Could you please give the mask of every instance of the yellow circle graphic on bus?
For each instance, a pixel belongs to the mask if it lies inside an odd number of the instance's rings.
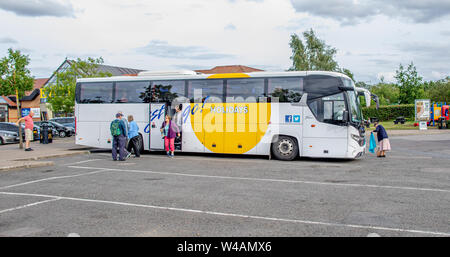
[[[191,125],[197,138],[206,148],[215,153],[232,153],[234,154],[247,152],[255,147],[261,140],[268,128],[270,120],[271,112],[270,103],[204,103],[200,111],[196,111],[191,117]],[[195,104],[191,104],[191,109],[195,108]]]

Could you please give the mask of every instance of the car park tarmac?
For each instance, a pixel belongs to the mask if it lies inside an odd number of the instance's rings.
[[[168,158],[162,153],[146,153],[140,158],[131,158],[124,162],[113,162],[109,151],[92,151],[88,154],[49,159],[54,162],[53,166],[0,172],[0,236],[53,236],[64,237],[69,235],[90,236],[251,236],[382,236],[450,236],[450,176],[448,146],[450,142],[450,134],[394,136],[390,138],[393,149],[386,158],[376,158],[374,154],[369,154],[358,160],[300,159],[289,162],[270,160],[266,157],[198,154],[176,154],[174,159]]]

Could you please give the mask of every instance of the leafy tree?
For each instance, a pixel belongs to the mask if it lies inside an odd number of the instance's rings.
[[[310,70],[333,71],[342,73],[348,76],[354,81],[354,74],[348,69],[344,68],[340,68],[338,64],[334,59],[337,52],[337,48],[333,48],[317,37],[312,29],[308,31],[303,32],[304,42],[303,42],[296,33],[291,35],[290,46],[292,51],[292,55],[290,58],[293,62],[292,67],[288,70],[303,70],[305,71]]]
[[[296,33],[291,35],[290,45],[292,52],[292,56],[289,58],[293,61],[293,65],[289,70],[312,70],[335,71],[339,71],[338,63],[333,59],[337,51],[336,49],[326,45],[324,41],[317,38],[313,30],[311,29],[308,31],[303,32],[303,36],[305,39],[305,45]]]
[[[27,67],[30,61],[29,57],[26,55],[22,55],[19,50],[14,51],[10,48],[8,51],[8,56],[1,59],[0,62],[0,95],[16,95],[17,113],[18,120],[21,116],[21,110],[20,99],[24,96],[26,91],[29,91],[33,89],[34,79],[31,75],[30,71]],[[20,125],[19,128],[19,146],[22,150],[23,146],[22,135],[22,130]]]
[[[446,78],[441,80],[436,81],[432,81],[424,83],[425,85],[426,91],[426,95],[431,101],[438,102],[445,102],[449,103],[450,101],[450,76]]]
[[[379,84],[373,85],[370,89],[371,92],[379,97],[379,101],[380,105],[389,105],[398,104],[399,98],[399,89],[396,84],[384,82],[383,78]]]
[[[414,103],[415,99],[419,99],[425,97],[424,87],[422,82],[423,78],[419,76],[412,61],[408,66],[406,70],[404,68],[402,64],[400,64],[399,68],[396,72],[396,76],[397,84],[399,88],[399,104],[410,104]]]
[[[355,83],[355,86],[361,88],[370,89],[371,85],[366,83],[362,81],[359,81]]]
[[[73,113],[75,102],[75,95],[76,79],[79,78],[108,77],[113,75],[108,72],[103,72],[98,69],[99,65],[105,63],[102,57],[96,59],[89,57],[86,61],[79,58],[75,61],[71,61],[71,66],[64,71],[55,73],[56,79],[55,83],[46,86],[44,90],[47,95],[47,102],[50,103],[50,108],[56,113],[63,113],[67,116],[68,113]]]
[[[354,78],[354,74],[348,69],[344,68],[340,69],[339,68],[339,72],[340,72],[346,75],[350,78],[355,82]]]

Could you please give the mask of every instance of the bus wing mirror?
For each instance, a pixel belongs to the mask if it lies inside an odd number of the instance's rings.
[[[366,107],[370,107],[371,103],[371,96],[370,92],[366,91],[364,91],[364,96],[366,104]]]
[[[349,121],[349,113],[346,109],[344,112],[343,110],[343,122],[346,123]]]
[[[371,96],[374,101],[375,101],[376,105],[376,108],[378,111],[379,107],[379,99],[377,95],[371,93]]]

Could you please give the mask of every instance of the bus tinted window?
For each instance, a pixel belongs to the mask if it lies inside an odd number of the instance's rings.
[[[268,78],[268,97],[278,97],[278,102],[296,102],[300,101],[302,95],[303,89],[303,78]]]
[[[150,81],[137,81],[133,82],[117,82],[115,90],[115,103],[148,103],[145,93],[147,91],[149,91],[150,85]]]
[[[313,113],[316,117],[318,121],[328,123],[334,124],[338,124],[342,123],[344,111],[348,110],[346,107],[344,93],[340,93],[315,99],[308,101],[308,105]]]
[[[339,88],[343,85],[340,79],[336,77],[327,76],[323,75],[308,75],[307,82],[304,88],[306,93],[308,93],[308,99],[313,99],[341,92]]]
[[[208,102],[223,102],[223,80],[219,80],[215,79],[216,80],[195,80],[189,81],[189,87],[188,97],[191,102],[202,102],[208,96]],[[201,94],[199,93],[201,89]]]
[[[259,97],[264,97],[264,79],[230,79],[227,81],[226,92],[226,102],[237,102],[235,103],[244,102],[252,102],[254,103],[258,101]]]
[[[79,104],[80,103],[112,103],[113,101],[113,83],[107,82],[102,82],[100,83],[84,83],[80,84]]]
[[[185,81],[183,80],[179,80],[175,81],[154,81],[153,84],[152,88],[153,94],[153,98],[152,102],[171,102],[174,98],[185,96]]]

